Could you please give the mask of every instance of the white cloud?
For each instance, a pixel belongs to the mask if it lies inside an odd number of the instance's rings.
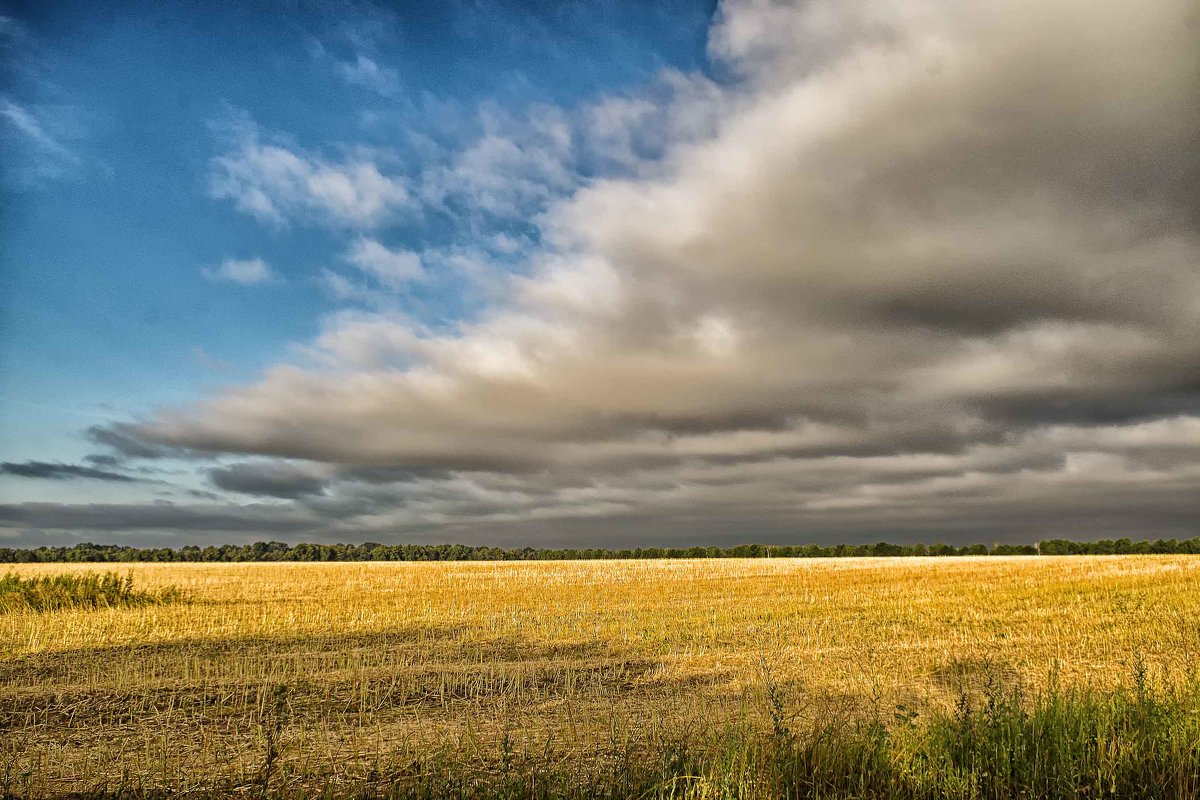
[[[17,137],[4,145],[8,150],[8,168],[28,182],[36,183],[45,178],[56,178],[76,172],[84,160],[75,149],[66,143],[70,140],[79,138],[81,134],[74,109],[67,107],[50,108],[26,106],[0,96],[0,118]]]
[[[236,208],[266,222],[282,226],[297,218],[343,228],[372,228],[412,205],[403,177],[385,175],[374,161],[365,156],[351,154],[336,162],[306,152],[281,140],[274,142],[265,141],[258,127],[243,117],[221,126],[229,147],[226,152],[212,160],[209,189],[213,198],[233,200]]]
[[[39,147],[57,155],[74,159],[74,156],[47,132],[39,120],[27,109],[18,104],[0,97],[0,117],[4,117],[12,125],[26,136]]]
[[[733,113],[737,94],[723,91],[720,86],[701,75],[680,73],[674,70],[664,70],[649,86],[630,94],[605,97],[583,108],[575,124],[582,149],[603,167],[611,166],[628,171],[653,173],[662,166],[661,158],[683,145],[712,135],[721,120]]]
[[[262,258],[254,258],[245,260],[235,259],[226,259],[215,269],[204,269],[203,273],[210,280],[235,283],[242,285],[257,285],[274,281],[279,279]]]
[[[421,195],[426,203],[444,208],[461,208],[469,214],[482,214],[496,217],[525,219],[543,208],[552,199],[565,193],[577,184],[578,178],[572,167],[573,132],[570,120],[561,110],[549,107],[534,108],[526,118],[517,119],[497,107],[485,106],[481,112],[482,134],[448,163],[426,170],[421,183]]]
[[[395,313],[371,313],[343,311],[326,320],[309,354],[335,368],[377,369],[411,364],[413,357],[421,351],[420,327],[411,320]]]
[[[195,362],[205,369],[218,374],[227,375],[233,375],[236,371],[235,366],[231,363],[215,357],[208,353],[204,348],[196,347],[192,352],[192,356]]]
[[[321,287],[330,297],[340,302],[360,303],[370,306],[387,306],[392,299],[391,294],[374,287],[353,280],[345,275],[330,269],[322,269],[318,277],[318,282]]]
[[[336,68],[338,73],[346,83],[373,91],[384,97],[391,97],[398,93],[400,86],[399,76],[395,70],[381,65],[376,61],[362,53],[357,53],[354,61],[337,61]]]
[[[412,281],[421,279],[424,274],[420,256],[410,251],[389,249],[375,240],[360,236],[353,244],[345,256],[346,261],[388,288],[396,289]]]

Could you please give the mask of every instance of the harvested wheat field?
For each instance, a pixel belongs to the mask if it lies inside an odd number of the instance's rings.
[[[492,771],[537,763],[584,774],[614,760],[686,740],[702,748],[732,731],[793,732],[838,720],[850,727],[865,716],[909,722],[995,692],[1094,691],[1192,681],[1200,660],[1200,557],[792,559],[498,563],[207,564],[117,565],[150,600],[126,606],[42,611],[12,609],[0,616],[4,789],[36,797],[68,792],[178,791],[306,793],[344,788],[383,792],[432,759]],[[112,570],[113,565],[22,565],[11,568],[21,578]]]

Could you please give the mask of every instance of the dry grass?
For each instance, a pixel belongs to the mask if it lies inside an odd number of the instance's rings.
[[[189,603],[0,615],[0,735],[0,771],[6,786],[33,795],[108,786],[305,785],[307,780],[382,780],[417,756],[439,749],[489,760],[540,757],[593,759],[689,731],[700,737],[729,721],[769,725],[774,706],[798,719],[846,714],[863,705],[920,709],[947,706],[964,688],[1001,675],[1007,684],[1037,689],[1051,679],[1068,686],[1111,687],[1143,664],[1152,679],[1188,672],[1200,659],[1200,557],[1124,557],[444,563],[122,565],[140,590],[178,588]],[[111,565],[17,565],[21,577],[110,569]]]

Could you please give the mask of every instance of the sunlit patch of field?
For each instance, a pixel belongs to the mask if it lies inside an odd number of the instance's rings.
[[[1189,675],[1200,662],[1200,557],[1137,556],[453,563],[15,565],[19,576],[117,570],[147,592],[177,587],[184,601],[145,606],[0,614],[0,778],[32,795],[108,786],[251,786],[267,772],[302,787],[307,775],[368,780],[433,750],[500,759],[550,753],[596,758],[692,730],[699,738],[725,724],[769,724],[773,707],[797,719],[851,713],[867,705],[916,713],[953,704],[963,691],[995,680],[1034,691],[1049,684],[1103,688],[1126,681],[1136,669],[1156,680]]]

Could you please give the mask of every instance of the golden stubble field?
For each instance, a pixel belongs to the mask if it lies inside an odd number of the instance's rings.
[[[1143,668],[1150,677],[1191,671],[1200,661],[1200,557],[1119,556],[446,563],[18,565],[8,568],[25,577],[87,569],[131,574],[137,587],[180,587],[187,602],[135,608],[0,615],[0,777],[35,794],[78,789],[114,781],[184,787],[252,779],[263,767],[264,748],[273,748],[282,772],[355,778],[435,748],[487,759],[502,751],[596,754],[691,730],[702,736],[730,724],[758,724],[780,704],[801,723],[806,715],[851,714],[864,704],[921,708],[948,703],[979,682],[1108,686]]]

